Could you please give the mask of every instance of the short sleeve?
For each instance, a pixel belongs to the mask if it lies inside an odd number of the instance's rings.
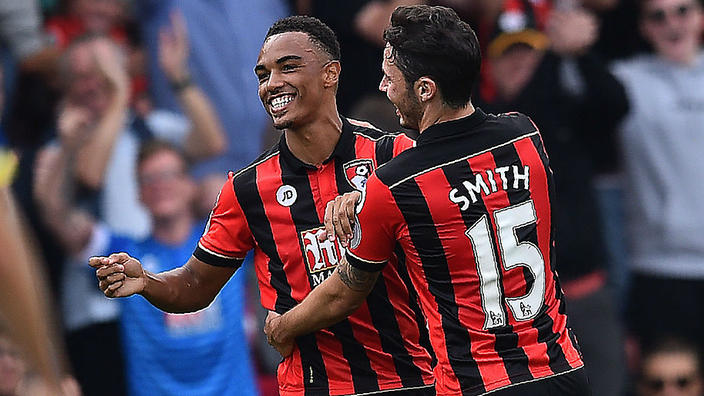
[[[196,258],[210,265],[236,268],[240,266],[248,251],[254,248],[255,243],[244,213],[236,197],[234,190],[234,175],[230,173],[227,181],[221,190],[217,198],[214,209],[212,210],[206,225],[205,230],[194,252]]]
[[[392,214],[396,212],[394,200],[389,189],[374,174],[369,179],[366,186],[366,192],[357,209],[357,219],[355,223],[353,237],[347,250],[346,258],[353,267],[363,270],[373,272],[382,270],[393,253],[397,238],[399,226],[398,221]]]

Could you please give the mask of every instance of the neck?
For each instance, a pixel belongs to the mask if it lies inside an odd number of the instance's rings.
[[[338,142],[342,131],[342,121],[335,107],[332,111],[327,112],[325,116],[319,117],[314,121],[298,128],[290,128],[285,130],[287,146],[297,158],[306,163],[312,165],[320,165],[324,161],[329,158]]]
[[[430,104],[425,110],[419,124],[419,131],[421,133],[428,128],[433,125],[466,117],[474,113],[475,109],[471,102],[467,102],[467,106],[455,109],[448,106],[442,103]]]
[[[156,217],[153,218],[153,229],[152,233],[155,240],[168,245],[177,245],[183,243],[190,235],[194,220],[192,215],[189,213],[187,214],[160,218]]]

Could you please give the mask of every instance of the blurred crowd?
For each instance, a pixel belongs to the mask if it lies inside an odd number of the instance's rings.
[[[257,81],[253,69],[266,31],[275,20],[294,13],[317,16],[337,33],[342,52],[342,77],[337,99],[342,113],[392,131],[400,130],[393,107],[377,89],[381,78],[382,34],[395,7],[422,1],[391,0],[1,0],[0,5],[0,145],[17,154],[19,165],[12,189],[36,242],[41,270],[48,280],[49,307],[56,312],[71,374],[84,395],[225,394],[275,395],[278,357],[261,336],[262,310],[251,266],[246,263],[210,307],[194,314],[174,315],[161,313],[138,296],[116,302],[102,296],[86,258],[116,251],[129,251],[153,272],[179,267],[191,254],[228,170],[242,169],[277,138],[257,95]],[[492,114],[516,111],[529,115],[541,130],[556,182],[557,202],[554,206],[557,264],[571,325],[577,334],[595,396],[626,395],[704,395],[700,340],[704,327],[704,186],[704,98],[703,7],[698,0],[438,0],[425,2],[452,7],[475,29],[483,48],[484,65],[472,102]],[[32,371],[7,334],[0,315],[0,395],[31,395]]]

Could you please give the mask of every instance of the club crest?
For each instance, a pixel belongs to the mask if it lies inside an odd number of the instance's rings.
[[[352,187],[359,191],[365,191],[366,183],[369,177],[374,170],[373,160],[369,159],[357,159],[344,164],[345,175],[347,180]]]

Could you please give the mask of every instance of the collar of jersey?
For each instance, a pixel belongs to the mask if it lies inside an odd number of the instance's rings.
[[[331,156],[322,163],[325,164],[336,158],[344,160],[354,153],[354,137],[353,126],[345,117],[341,117],[343,123],[340,138]],[[303,162],[291,152],[286,142],[285,133],[282,133],[279,143],[280,154],[288,166],[289,166],[296,171],[316,170],[316,166]]]
[[[468,116],[458,119],[439,123],[431,126],[421,133],[417,139],[417,144],[418,146],[436,141],[445,139],[449,137],[466,133],[469,133],[485,121],[487,116],[480,108],[476,108],[474,112]]]

